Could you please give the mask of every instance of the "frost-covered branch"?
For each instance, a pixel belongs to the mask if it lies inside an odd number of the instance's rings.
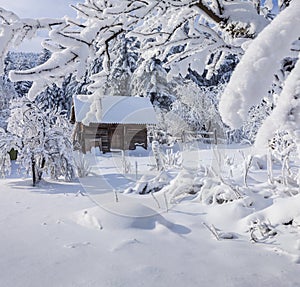
[[[5,40],[1,43],[6,49],[0,47],[0,53],[8,48],[16,36],[21,42],[24,37],[28,37],[38,28],[47,28],[51,30],[49,34],[50,39],[42,44],[53,53],[46,63],[27,71],[13,71],[10,75],[13,81],[29,80],[34,82],[29,94],[32,99],[48,85],[52,83],[60,84],[65,75],[72,72],[78,81],[85,82],[88,69],[96,58],[100,58],[102,68],[95,73],[103,72],[109,79],[114,59],[114,51],[117,46],[121,34],[125,34],[128,40],[133,37],[139,45],[138,51],[140,59],[148,60],[156,58],[165,63],[170,78],[178,75],[185,76],[190,69],[202,75],[205,69],[209,70],[208,77],[213,75],[219,68],[226,55],[231,54],[242,54],[240,47],[233,42],[233,37],[253,37],[268,23],[263,14],[258,11],[252,1],[237,0],[228,2],[224,0],[185,0],[181,1],[171,0],[87,0],[72,7],[77,10],[80,21],[66,18],[58,22],[53,21],[20,19],[14,14],[3,15],[3,21]]]
[[[257,105],[270,88],[272,83],[275,71],[279,68],[281,60],[288,55],[289,55],[292,43],[297,40],[299,36],[300,16],[300,1],[293,1],[290,5],[275,18],[258,36],[249,46],[239,64],[236,68],[226,89],[221,99],[220,106],[220,110],[223,120],[232,127],[236,128],[242,125],[247,116],[249,110],[253,105]]]
[[[300,61],[298,60],[294,68],[286,79],[285,84],[278,100],[276,108],[272,111],[271,115],[267,118],[258,132],[256,142],[256,146],[261,147],[265,147],[268,145],[268,141],[274,136],[276,131],[285,130],[292,132],[298,130],[300,126]]]
[[[0,7],[0,73],[3,73],[4,67],[4,60],[7,53],[10,49],[17,46],[25,39],[29,39],[33,38],[38,30],[45,29],[50,30],[54,27],[61,24],[65,21],[61,19],[54,19],[46,18],[37,20],[24,18],[24,19],[20,18],[15,14]]]

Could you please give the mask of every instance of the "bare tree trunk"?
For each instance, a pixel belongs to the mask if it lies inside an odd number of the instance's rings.
[[[40,170],[38,172],[38,180],[40,181],[42,178],[43,173],[43,169],[45,166],[46,161],[44,157],[43,158],[41,163]]]
[[[31,158],[32,172],[32,180],[33,186],[36,186],[37,179],[36,178],[36,162],[33,154]]]
[[[220,23],[226,21],[226,19],[216,13],[203,3],[203,0],[199,0],[198,2],[192,4],[192,6],[196,6],[197,7],[202,11],[214,21],[217,23]],[[219,13],[221,14],[222,10],[222,8],[219,2],[217,2],[218,4]]]

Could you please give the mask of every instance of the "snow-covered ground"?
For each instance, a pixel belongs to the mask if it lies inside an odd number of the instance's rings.
[[[87,155],[92,166],[91,175],[73,183],[55,182],[47,179],[34,188],[29,179],[19,178],[14,167],[12,176],[0,180],[0,286],[11,287],[53,286],[57,287],[90,286],[102,287],[111,286],[244,286],[277,286],[300,286],[299,266],[300,258],[299,216],[300,195],[282,197],[277,195],[282,191],[273,190],[267,183],[266,170],[251,170],[249,177],[249,189],[244,197],[222,204],[203,204],[196,195],[187,195],[171,202],[167,190],[154,194],[143,195],[121,192],[136,183],[145,172],[148,180],[159,174],[152,168],[155,163],[152,154],[138,150],[126,157],[131,163],[131,173],[124,176],[121,153]],[[213,150],[190,148],[185,150],[182,166],[194,168],[210,161],[214,165]],[[242,155],[241,151],[226,149],[227,158],[236,156],[235,160],[237,167],[241,160],[237,157]],[[258,231],[264,228],[265,223],[270,229],[266,238]],[[176,170],[170,170],[169,176],[176,179]],[[242,170],[233,174],[235,178],[242,177]],[[250,230],[251,222],[257,222],[257,227]],[[251,234],[258,242],[251,241]],[[176,181],[170,183],[175,189]]]

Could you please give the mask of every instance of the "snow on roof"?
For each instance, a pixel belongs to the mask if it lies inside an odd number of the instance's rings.
[[[104,96],[101,98],[102,114],[102,119],[98,121],[95,115],[88,119],[90,123],[97,123],[120,124],[157,124],[156,114],[152,105],[148,98],[138,97],[116,96]],[[89,101],[84,101],[80,95],[73,96],[75,112],[76,122],[82,122],[90,110],[91,102]]]

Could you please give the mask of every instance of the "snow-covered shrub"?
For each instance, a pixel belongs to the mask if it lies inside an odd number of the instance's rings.
[[[269,145],[272,151],[273,156],[282,162],[286,157],[290,157],[292,153],[295,153],[297,148],[294,140],[292,136],[289,132],[285,131],[277,131],[274,137],[270,140]]]
[[[80,178],[88,176],[91,170],[90,162],[85,159],[85,155],[82,152],[78,151],[75,154],[74,160],[74,164],[76,168],[76,172],[78,177]]]
[[[123,150],[121,151],[122,155],[122,165],[123,173],[126,174],[130,173],[132,168],[130,161],[126,158],[125,152]]]
[[[46,111],[41,110],[38,105],[25,98],[21,100],[13,102],[12,107],[11,115],[8,121],[7,131],[5,138],[5,144],[6,150],[12,147],[18,151],[18,155],[17,162],[26,170],[26,174],[31,174],[34,186],[41,179],[44,172],[48,172],[52,178],[57,179],[62,176],[67,180],[71,180],[74,176],[74,168],[72,155],[73,149],[71,141],[71,129],[67,118],[59,113],[50,110]]]
[[[182,165],[182,155],[180,151],[174,152],[173,149],[169,148],[164,152],[166,153],[162,154],[164,165],[167,168],[180,168]]]
[[[163,123],[165,131],[165,132],[168,136],[169,141],[166,143],[170,143],[170,139],[173,144],[176,140],[179,140],[184,143],[188,142],[192,139],[190,135],[192,134],[192,131],[187,122],[186,122],[172,110],[164,114]]]
[[[296,157],[297,146],[296,145],[295,140],[289,132],[285,131],[277,131],[274,137],[270,140],[269,145],[271,155],[277,160],[281,163],[281,167],[282,173],[281,175],[283,184],[288,185],[288,183],[297,183],[297,172],[294,174],[290,166],[291,163]]]
[[[212,177],[205,177],[199,182],[202,184],[201,189],[200,189],[198,198],[201,202],[209,205],[212,204],[221,204],[236,200],[242,198],[242,195],[238,189],[238,188],[220,181],[216,178]]]
[[[201,187],[201,182],[199,182],[200,178],[204,175],[203,170],[199,172],[198,172],[194,170],[182,169],[178,174],[170,183],[170,184],[163,189],[163,191],[167,194],[171,204],[175,203],[179,200],[188,196],[197,194],[200,191]]]
[[[4,130],[4,129],[0,128],[0,173],[2,177],[4,177],[10,174],[11,170],[11,161],[9,153],[12,149],[18,150],[21,145],[21,143],[20,139],[16,136]]]
[[[155,161],[156,167],[156,169],[160,171],[165,170],[167,170],[173,168],[180,168],[182,165],[182,155],[180,151],[174,152],[172,148],[167,148],[164,150],[160,145],[158,141],[153,141],[152,144],[152,150]]]
[[[271,222],[267,222],[259,220],[256,220],[252,221],[249,229],[250,235],[251,240],[254,242],[263,242],[270,238],[272,238],[277,235],[277,231],[275,229],[270,223]]]
[[[218,96],[224,88],[221,85],[217,87],[200,88],[195,84],[190,81],[178,87],[176,91],[177,95],[177,100],[172,105],[171,111],[165,115],[168,124],[167,128],[170,134],[181,138],[183,142],[188,141],[191,137],[193,138],[197,137],[197,133],[202,132],[207,132],[205,133],[216,131],[219,137],[224,138],[225,136],[225,129],[218,111],[217,108]]]
[[[4,177],[10,174],[11,170],[11,163],[9,155],[9,153],[5,153],[0,155],[0,176],[3,177]]]
[[[148,194],[160,191],[162,188],[169,184],[171,177],[166,171],[161,171],[157,176],[149,180],[147,176],[143,176],[140,180],[137,181],[134,187],[129,188],[124,192],[127,193]]]
[[[171,204],[177,202],[182,199],[192,197],[195,202],[199,201],[203,203],[208,205],[213,204],[221,204],[225,203],[242,198],[243,196],[239,189],[232,184],[226,183],[216,176],[213,170],[209,168],[201,167],[198,170],[184,169],[178,173],[178,174],[162,191],[167,194]]]

